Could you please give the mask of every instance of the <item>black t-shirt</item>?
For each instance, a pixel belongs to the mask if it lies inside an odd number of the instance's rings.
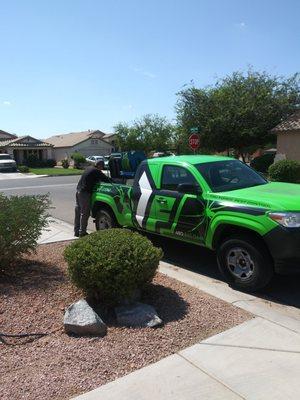
[[[110,179],[102,172],[96,168],[92,166],[93,167],[88,167],[83,173],[78,183],[77,187],[77,191],[82,191],[90,193],[92,193],[93,188],[96,183],[102,182],[106,183],[110,183]]]

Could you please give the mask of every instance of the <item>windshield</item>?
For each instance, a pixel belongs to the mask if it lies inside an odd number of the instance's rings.
[[[195,165],[213,192],[219,192],[228,191],[251,187],[268,183],[262,176],[242,162],[237,160],[228,160],[222,161],[203,163]]]
[[[0,154],[0,159],[8,160],[12,160],[11,156],[6,154]]]

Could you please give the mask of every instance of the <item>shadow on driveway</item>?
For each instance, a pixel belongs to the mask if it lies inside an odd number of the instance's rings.
[[[154,244],[162,248],[164,252],[164,256],[163,261],[167,262],[176,266],[198,273],[216,280],[224,281],[218,269],[215,253],[205,248],[198,246],[178,241],[157,236],[148,236]],[[300,274],[298,275],[275,275],[270,284],[264,290],[253,294],[257,297],[273,301],[279,304],[293,306],[300,309]]]

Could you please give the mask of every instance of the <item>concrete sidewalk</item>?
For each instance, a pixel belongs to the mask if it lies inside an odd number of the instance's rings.
[[[48,175],[38,175],[31,173],[26,173],[15,172],[7,173],[1,172],[0,175],[0,180],[20,179],[37,178],[45,177]]]
[[[74,236],[74,229],[72,225],[58,219],[51,217],[49,221],[49,226],[45,229],[43,231],[38,241],[39,244],[43,244],[63,241],[76,239]]]
[[[43,230],[41,235],[38,241],[38,244],[44,244],[70,240],[79,239],[76,237],[74,237],[74,229],[73,225],[53,217],[49,218],[49,226]],[[87,233],[92,233],[92,231],[88,230]]]
[[[77,397],[76,400],[181,400],[218,399],[222,400],[241,399],[265,400],[300,399],[299,377],[300,371],[300,338],[299,334],[258,317],[227,331],[212,337],[149,366],[141,369],[92,391]]]
[[[161,261],[159,271],[252,313],[255,318],[229,330],[200,342],[186,349],[92,391],[75,398],[79,400],[182,400],[211,399],[215,400],[244,399],[263,400],[300,399],[299,377],[300,373],[300,312],[297,308],[283,305],[233,290],[225,283],[178,267]],[[44,231],[39,243],[47,243],[74,239],[72,225],[53,218],[48,231]]]

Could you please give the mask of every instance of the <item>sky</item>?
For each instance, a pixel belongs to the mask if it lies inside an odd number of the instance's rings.
[[[300,0],[295,0],[94,0],[0,0],[0,47],[1,51],[0,74],[0,129],[19,135],[31,135],[38,138],[46,138],[55,134],[97,129],[110,133],[118,122],[130,122],[147,114],[159,114],[174,122],[176,117],[175,106],[178,92],[192,81],[199,87],[212,84],[218,79],[237,70],[246,70],[251,64],[255,70],[265,70],[272,74],[288,76],[300,71]]]

